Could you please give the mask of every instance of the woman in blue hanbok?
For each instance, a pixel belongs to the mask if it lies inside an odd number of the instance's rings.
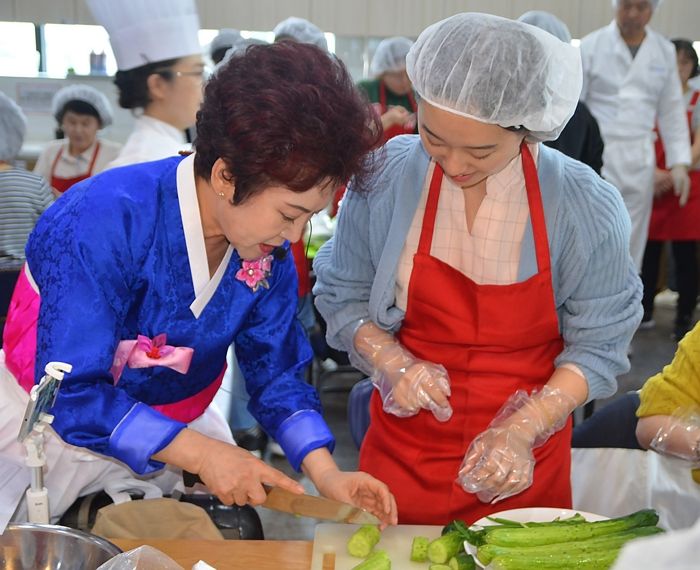
[[[196,154],[111,170],[79,184],[41,218],[27,245],[27,264],[14,295],[5,331],[4,354],[0,351],[0,461],[22,460],[22,449],[15,440],[31,386],[49,361],[64,361],[74,367],[63,381],[52,411],[55,417],[48,439],[46,479],[54,521],[77,497],[126,478],[149,479],[164,488],[173,483],[173,473],[183,469],[196,474],[225,504],[260,504],[266,497],[262,482],[301,492],[301,485],[234,445],[226,422],[209,407],[224,374],[227,347],[234,341],[255,418],[281,445],[294,468],[305,472],[323,495],[367,508],[387,523],[396,521],[395,503],[386,486],[363,472],[340,472],[331,456],[335,440],[322,416],[318,394],[302,377],[313,354],[296,319],[297,283],[289,243],[298,239],[309,217],[327,206],[337,185],[366,172],[365,156],[378,139],[366,126],[372,117],[342,65],[311,45],[286,43],[254,47],[222,68],[206,87],[204,102],[197,118]]]

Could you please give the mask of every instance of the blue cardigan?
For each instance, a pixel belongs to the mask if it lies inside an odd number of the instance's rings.
[[[537,164],[549,240],[555,300],[564,347],[554,364],[573,363],[583,371],[589,386],[589,399],[608,397],[616,391],[616,377],[629,370],[627,348],[642,316],[642,286],[629,253],[630,221],[619,192],[587,166],[541,144]],[[342,206],[336,233],[320,250],[314,261],[316,306],[328,324],[327,334],[329,345],[350,353],[351,361],[366,372],[372,372],[353,348],[354,333],[364,319],[370,319],[385,330],[396,332],[400,327],[405,313],[394,304],[397,266],[420,197],[430,159],[416,134],[393,138],[384,148],[381,165],[365,193],[348,191]],[[537,269],[531,222],[528,218],[522,245],[518,281],[523,281],[535,274]]]

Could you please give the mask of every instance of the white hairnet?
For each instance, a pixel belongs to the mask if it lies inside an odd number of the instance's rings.
[[[435,106],[452,113],[503,127],[523,127],[529,131],[529,140],[556,140],[576,108],[582,85],[581,57],[578,49],[535,27],[508,19],[481,13],[462,13],[433,24],[421,33],[406,58],[408,75],[420,97]]]
[[[244,54],[247,48],[253,45],[269,45],[268,42],[254,38],[239,38],[239,40],[234,43],[232,47],[228,49],[222,59],[216,67],[216,70],[223,66],[232,58]]]
[[[74,84],[62,88],[57,92],[52,99],[52,114],[58,122],[65,105],[72,100],[80,100],[93,106],[99,115],[102,128],[109,126],[113,120],[113,116],[112,107],[104,94],[93,87],[89,85],[81,84]]]
[[[241,39],[241,34],[237,29],[224,28],[212,39],[210,46],[210,55],[223,48],[231,48],[235,43]]]
[[[26,118],[20,107],[11,99],[0,91],[0,161],[10,162],[18,155],[22,145],[26,131]]]
[[[660,4],[661,4],[662,0],[649,0],[653,10],[656,10]],[[613,9],[617,9],[620,0],[612,0],[612,5]]]
[[[289,17],[276,25],[273,31],[275,38],[275,42],[284,37],[290,38],[301,43],[307,43],[315,45],[325,51],[328,51],[327,42],[323,31],[314,24],[302,18],[294,17]]]
[[[406,68],[405,58],[414,42],[404,37],[393,37],[382,40],[377,47],[372,59],[369,70],[370,76],[377,77],[387,72],[400,71]]]
[[[518,18],[518,21],[537,27],[551,34],[564,43],[570,43],[572,38],[569,30],[565,23],[551,13],[544,11],[533,10],[525,13]]]

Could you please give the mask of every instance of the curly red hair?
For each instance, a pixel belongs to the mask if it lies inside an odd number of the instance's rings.
[[[235,183],[234,204],[238,204],[270,184],[278,184],[300,193],[323,183],[345,184],[351,177],[355,177],[354,188],[360,188],[372,170],[369,152],[380,144],[381,125],[364,96],[360,94],[342,62],[312,45],[288,42],[249,47],[244,54],[230,59],[207,84],[201,109],[197,115],[195,149],[195,174],[209,181],[213,165],[219,157],[226,163],[228,177]]]

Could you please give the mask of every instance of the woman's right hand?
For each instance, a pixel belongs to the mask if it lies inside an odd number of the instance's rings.
[[[297,482],[257,458],[248,451],[233,444],[213,439],[189,428],[181,430],[169,445],[153,456],[153,459],[177,466],[198,476],[211,492],[227,505],[236,504],[240,506],[247,504],[255,506],[263,503],[267,496],[263,484],[280,487],[297,494],[305,493],[303,487]]]
[[[300,484],[256,457],[246,450],[237,446],[216,440],[210,439],[202,455],[202,460],[197,473],[204,484],[214,494],[226,505],[236,504],[240,506],[248,504],[255,506],[263,503],[267,495],[262,483],[272,486],[280,487],[298,494],[304,494],[304,489]]]
[[[444,366],[417,358],[401,345],[393,335],[381,329],[371,322],[366,322],[359,327],[355,335],[355,344],[357,351],[373,366],[372,381],[379,390],[385,411],[399,417],[415,416],[421,408],[431,411],[437,420],[444,422],[450,419],[453,411],[449,403],[450,389],[450,379]]]

